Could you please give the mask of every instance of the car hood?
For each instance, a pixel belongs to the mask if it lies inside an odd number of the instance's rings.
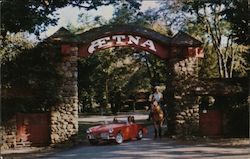
[[[91,130],[93,132],[104,132],[109,131],[110,128],[114,128],[112,129],[120,127],[126,125],[124,124],[102,124],[104,125],[93,126],[95,127],[90,127],[89,130]]]

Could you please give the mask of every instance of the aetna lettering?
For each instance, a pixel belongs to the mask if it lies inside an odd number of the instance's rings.
[[[134,45],[135,45],[149,49],[156,52],[156,48],[154,43],[152,40],[146,39],[143,40],[140,36],[124,35],[114,35],[112,36],[104,37],[91,42],[91,44],[88,48],[88,52],[91,54],[97,50],[97,49],[106,48],[114,46]]]

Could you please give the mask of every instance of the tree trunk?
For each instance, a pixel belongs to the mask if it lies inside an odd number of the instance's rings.
[[[233,73],[235,62],[235,53],[232,48],[232,47],[230,47],[231,49],[230,50],[232,55],[231,62],[230,70],[229,77],[232,78],[233,77]]]
[[[146,60],[146,64],[148,73],[150,80],[151,85],[155,85],[153,83],[153,78],[152,73],[150,69],[149,63],[151,63],[149,61],[146,53],[144,53],[144,56]]]
[[[106,79],[105,82],[105,95],[106,97],[104,102],[105,106],[106,107],[108,103],[109,99],[109,94],[108,96],[109,92],[108,83],[108,79]]]

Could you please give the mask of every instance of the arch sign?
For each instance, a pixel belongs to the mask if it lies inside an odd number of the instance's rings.
[[[86,45],[83,45],[79,47],[79,56],[81,57],[85,57],[101,50],[113,47],[117,47],[120,46],[137,48],[154,54],[161,57],[162,58],[167,58],[167,52],[163,53],[165,51],[167,51],[166,48],[154,41],[148,38],[143,37],[139,35],[123,34],[115,34],[113,35],[102,37],[92,41]]]
[[[115,46],[133,46],[140,47],[144,49],[156,52],[157,51],[155,45],[153,41],[148,39],[145,39],[139,36],[127,35],[111,35],[113,36],[109,36],[92,41],[90,45],[87,50],[89,54],[91,54],[98,49],[103,49]]]
[[[202,43],[196,39],[187,34],[183,32],[178,32],[175,36],[171,37],[166,36],[147,28],[137,27],[128,25],[124,25],[114,26],[110,25],[92,29],[86,32],[76,35],[69,33],[69,31],[63,28],[59,29],[55,34],[51,36],[51,39],[58,39],[61,45],[61,52],[65,55],[70,54],[70,49],[72,45],[77,45],[78,49],[78,57],[86,57],[95,53],[101,50],[113,47],[131,47],[146,51],[150,53],[154,54],[162,59],[177,58],[185,58],[190,56],[195,57],[203,57],[203,52],[201,48]]]

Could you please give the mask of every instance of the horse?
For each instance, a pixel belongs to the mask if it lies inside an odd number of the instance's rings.
[[[152,118],[154,125],[154,136],[156,139],[158,134],[161,139],[162,133],[161,135],[162,131],[162,127],[164,120],[164,113],[157,101],[153,101],[151,104],[151,108]]]

